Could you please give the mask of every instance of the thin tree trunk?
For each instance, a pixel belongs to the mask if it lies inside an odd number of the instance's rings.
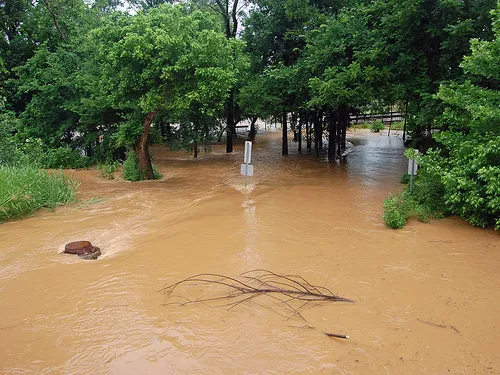
[[[227,137],[226,144],[226,152],[229,153],[233,152],[233,138],[235,134],[234,110],[234,92],[232,89],[227,102],[227,118],[226,133]]]
[[[292,112],[291,123],[291,127],[293,131],[293,142],[297,142],[298,141],[297,124],[297,114],[296,112]]]
[[[144,179],[149,180],[154,179],[151,160],[149,152],[149,148],[150,128],[156,114],[157,110],[147,114],[143,121],[143,131],[135,145],[135,149],[138,160],[138,166]]]
[[[310,112],[308,117],[307,115],[306,130],[306,148],[310,151],[311,151],[312,145],[311,135],[312,131],[311,132],[313,121],[313,116]]]
[[[319,158],[320,154],[319,141],[319,136],[320,132],[319,127],[320,127],[319,118],[319,113],[317,110],[314,115],[314,140],[316,157]]]
[[[330,112],[328,128],[329,133],[328,144],[328,160],[332,161],[335,160],[335,143],[336,133],[338,122],[337,124],[338,113],[335,111],[331,110]]]
[[[288,155],[288,149],[287,130],[287,118],[288,114],[285,112],[284,111],[282,118],[282,155]]]
[[[250,130],[248,136],[248,140],[250,141],[254,141],[256,136],[256,129],[255,125],[258,118],[259,117],[253,117],[251,121]]]
[[[302,112],[300,115],[299,119],[298,128],[298,152],[299,154],[302,153],[302,128],[304,121],[304,113],[306,112]]]
[[[342,129],[342,148],[345,152],[346,148],[346,133],[347,127],[348,127],[350,123],[350,119],[349,112],[347,114],[347,121],[344,125]]]
[[[323,111],[319,111],[318,120],[319,125],[318,132],[318,142],[319,150],[322,151],[323,149]]]
[[[61,37],[64,42],[67,42],[66,37],[63,32],[60,26],[56,15],[51,8],[48,0],[43,0],[44,3],[48,11],[51,15],[53,19],[54,24],[59,33]]]
[[[409,101],[407,98],[405,106],[404,122],[403,135],[403,140],[405,143],[406,139],[406,132],[407,124],[408,106]]]

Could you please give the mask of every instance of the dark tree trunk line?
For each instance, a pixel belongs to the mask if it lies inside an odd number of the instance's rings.
[[[258,117],[254,116],[251,120],[250,130],[248,136],[248,140],[250,141],[254,141],[256,136],[256,126],[255,126],[258,119]]]
[[[149,152],[149,145],[150,131],[151,125],[158,110],[147,113],[143,121],[143,131],[135,145],[135,149],[138,161],[138,167],[142,174],[144,179],[149,180],[154,179],[154,177],[151,160]]]
[[[336,137],[338,126],[338,112],[336,111],[331,110],[329,116],[328,133],[329,131],[328,144],[328,160],[332,161],[335,160],[335,155]]]
[[[301,112],[303,113],[300,113],[298,125],[298,152],[299,154],[302,153],[302,129],[304,122],[304,120],[307,124],[307,120],[305,117],[305,112]]]
[[[236,133],[235,121],[234,114],[235,110],[234,101],[234,89],[232,89],[229,97],[227,103],[227,115],[226,134],[227,138],[226,143],[226,152],[229,153],[233,152],[233,140]]]
[[[287,129],[288,125],[287,124],[287,119],[288,115],[285,111],[282,116],[282,155],[288,155],[288,148]]]
[[[312,114],[308,112],[308,114],[306,124],[306,147],[308,150],[310,152],[312,148],[312,134],[313,118],[313,114]]]
[[[225,34],[227,39],[235,39],[237,34],[238,24],[237,13],[239,0],[234,0],[231,11],[229,8],[229,0],[224,1],[216,0],[216,3],[219,8],[224,21]],[[227,136],[226,145],[226,152],[229,153],[233,152],[233,140],[236,136],[235,110],[234,89],[232,87],[227,103],[227,117],[226,138]]]
[[[58,31],[61,37],[64,42],[68,42],[67,41],[66,37],[59,24],[58,19],[55,13],[50,6],[50,4],[48,0],[43,0],[44,5],[45,3],[46,8],[50,14],[53,20],[54,24],[54,25]]]
[[[292,112],[291,121],[291,127],[293,131],[293,142],[297,142],[298,141],[297,122],[297,114],[296,112]]]

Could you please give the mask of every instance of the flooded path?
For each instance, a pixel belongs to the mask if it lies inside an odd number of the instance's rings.
[[[455,217],[428,224],[411,221],[405,229],[396,231],[385,228],[381,218],[383,200],[389,192],[399,190],[399,176],[406,170],[402,144],[399,138],[361,132],[350,137],[354,147],[344,164],[321,162],[308,155],[281,157],[279,133],[259,137],[254,147],[255,176],[246,189],[238,169],[243,157],[241,144],[233,155],[227,155],[218,146],[195,162],[185,153],[169,153],[160,148],[153,149],[154,161],[165,178],[161,181],[134,183],[100,178],[96,170],[71,172],[81,181],[79,204],[0,226],[0,374],[362,374],[500,374],[500,243],[498,233],[474,228]],[[165,285],[198,273],[210,272],[233,276],[257,268],[302,276],[356,302],[308,306],[301,311],[306,321],[285,317],[271,304],[245,303],[229,310],[208,305],[164,306],[165,298],[159,290]],[[67,242],[85,238],[101,248],[104,256],[95,262],[59,254]],[[325,331],[350,335],[350,340],[333,339],[324,335]]]

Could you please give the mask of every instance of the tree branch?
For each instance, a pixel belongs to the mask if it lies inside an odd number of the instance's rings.
[[[43,2],[45,5],[48,11],[51,15],[53,19],[54,24],[64,42],[67,42],[66,38],[61,28],[60,28],[58,20],[56,15],[51,8],[48,0],[43,0]]]

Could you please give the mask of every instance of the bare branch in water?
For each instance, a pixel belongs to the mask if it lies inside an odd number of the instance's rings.
[[[353,300],[336,295],[328,288],[313,285],[299,275],[287,275],[275,273],[264,269],[255,269],[244,273],[239,276],[233,277],[220,274],[206,273],[194,275],[160,289],[167,295],[165,305],[184,305],[198,303],[206,304],[210,302],[223,301],[227,302],[214,306],[219,307],[226,307],[230,310],[239,305],[254,302],[256,297],[263,296],[270,298],[273,303],[278,305],[290,315],[287,320],[293,317],[298,317],[305,321],[300,310],[311,302],[354,302]],[[203,297],[195,298],[187,298],[185,291],[190,287],[202,287],[208,294]]]

